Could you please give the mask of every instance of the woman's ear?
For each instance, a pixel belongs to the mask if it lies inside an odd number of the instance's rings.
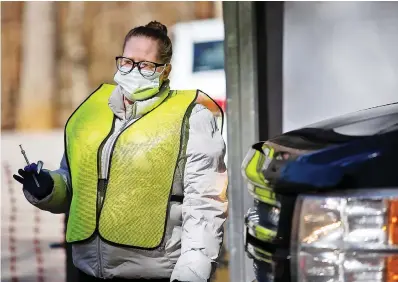
[[[171,64],[167,64],[165,67],[165,68],[162,74],[163,80],[164,81],[168,79],[171,71],[172,70],[172,66]]]

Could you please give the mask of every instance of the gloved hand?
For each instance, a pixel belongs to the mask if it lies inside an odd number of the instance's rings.
[[[23,185],[23,189],[29,192],[33,196],[39,200],[41,200],[50,195],[53,189],[54,183],[53,179],[47,171],[40,170],[38,174],[37,168],[37,164],[33,163],[28,166],[26,166],[23,170],[21,169],[18,170],[19,175],[13,175],[14,179],[19,182]],[[35,175],[40,187],[37,186],[34,180],[33,175]]]

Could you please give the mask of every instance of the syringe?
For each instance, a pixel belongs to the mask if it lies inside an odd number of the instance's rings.
[[[21,150],[22,155],[23,155],[28,166],[30,165],[30,163],[27,157],[25,152],[22,147],[22,145],[19,145]],[[32,175],[37,187],[38,187],[39,189],[40,185],[35,175],[36,174],[32,174]]]

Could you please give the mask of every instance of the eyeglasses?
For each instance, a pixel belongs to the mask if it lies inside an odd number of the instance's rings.
[[[123,74],[127,74],[130,73],[137,66],[138,70],[143,77],[149,77],[153,76],[156,72],[157,69],[163,67],[163,68],[168,64],[161,64],[148,61],[146,61],[134,62],[132,59],[121,56],[115,57],[117,69]]]

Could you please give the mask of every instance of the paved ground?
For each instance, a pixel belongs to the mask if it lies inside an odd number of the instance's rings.
[[[26,201],[22,193],[20,185],[12,178],[12,174],[25,165],[24,160],[19,150],[19,144],[23,145],[30,161],[43,160],[46,168],[55,169],[62,157],[63,143],[63,137],[61,132],[54,132],[42,134],[21,134],[2,132],[1,177],[1,282],[64,282],[65,255],[62,249],[50,249],[49,244],[62,241],[63,237],[63,215],[55,215],[36,209]]]

